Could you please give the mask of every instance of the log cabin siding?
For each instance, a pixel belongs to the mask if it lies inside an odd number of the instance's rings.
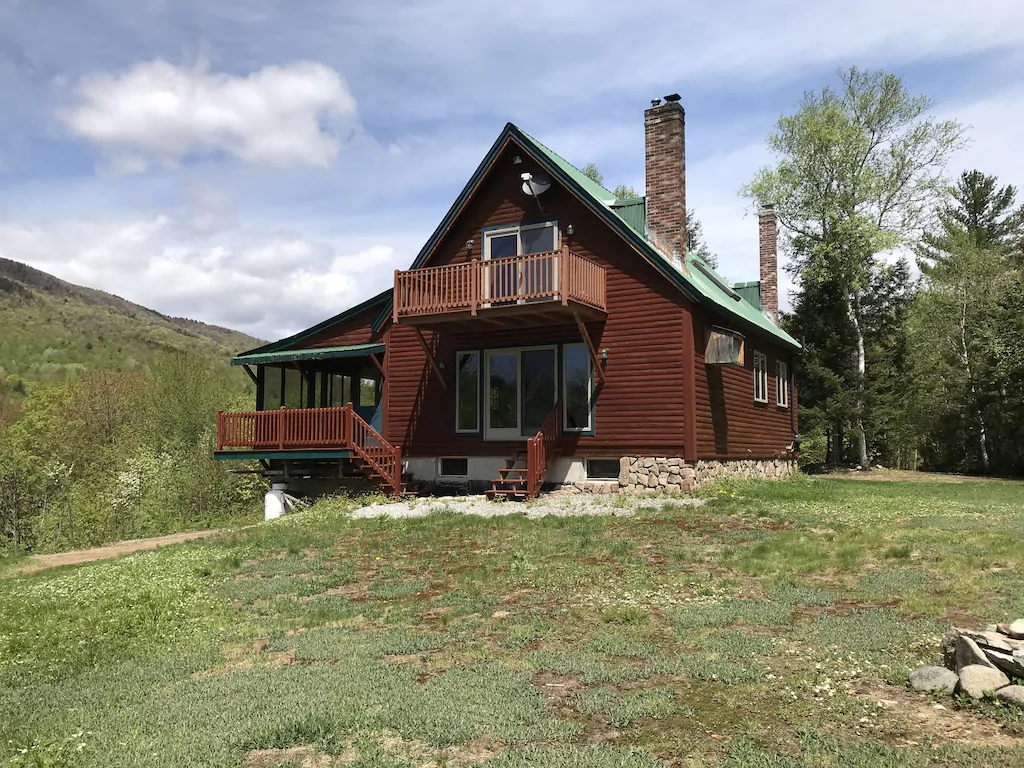
[[[607,321],[587,324],[595,348],[609,348],[604,384],[595,379],[594,435],[565,435],[564,455],[618,457],[627,453],[682,456],[684,435],[684,344],[681,331],[683,314],[689,304],[682,294],[567,190],[554,183],[542,199],[544,212],[522,191],[518,173],[537,169],[512,163],[512,151],[498,157],[490,177],[485,179],[428,260],[430,266],[466,261],[482,254],[484,227],[557,219],[564,242],[576,253],[607,268]],[[386,438],[402,445],[405,456],[457,455],[461,456],[502,455],[523,447],[523,441],[500,442],[454,433],[454,375],[456,350],[527,346],[558,342],[579,343],[580,335],[574,324],[497,331],[481,329],[470,321],[440,333],[424,332],[439,362],[444,363],[448,391],[435,379],[411,328],[391,325],[388,330]],[[565,237],[566,225],[573,224],[574,236]]]
[[[381,311],[382,305],[375,305],[302,341],[299,347],[304,348],[317,348],[363,344],[377,342],[384,334],[374,332],[370,327]]]
[[[720,459],[776,458],[793,440],[790,408],[795,406],[795,393],[790,392],[790,407],[781,408],[776,405],[776,360],[786,362],[789,372],[793,371],[793,353],[757,337],[748,336],[745,341],[744,367],[705,364],[706,329],[711,325],[727,325],[726,321],[699,311],[694,316],[694,329],[697,448],[699,458]],[[767,355],[768,403],[754,402],[754,351]]]

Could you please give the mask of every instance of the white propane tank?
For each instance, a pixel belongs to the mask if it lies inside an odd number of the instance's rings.
[[[265,496],[265,520],[267,521],[275,519],[290,511],[294,505],[295,499],[286,493],[288,487],[287,483],[272,483],[271,489]]]

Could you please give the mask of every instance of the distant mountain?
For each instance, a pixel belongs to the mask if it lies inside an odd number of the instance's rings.
[[[163,352],[180,349],[224,364],[237,352],[257,346],[264,342],[240,332],[184,318],[170,317],[104,292],[72,284],[22,263],[0,258],[0,381],[16,382],[56,381],[85,368],[98,367],[131,369],[145,366]]]

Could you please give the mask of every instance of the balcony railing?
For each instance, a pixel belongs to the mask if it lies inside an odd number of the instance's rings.
[[[545,303],[555,302],[564,306],[577,305],[601,312],[606,312],[606,270],[601,266],[564,248],[558,251],[477,261],[406,271],[395,271],[394,321],[430,316],[465,313],[474,316],[485,310],[520,306],[541,309]]]

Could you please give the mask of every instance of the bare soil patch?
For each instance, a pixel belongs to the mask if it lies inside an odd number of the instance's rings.
[[[11,574],[27,574],[50,568],[84,563],[111,558],[135,552],[155,549],[211,536],[220,533],[219,529],[187,532],[152,538],[129,540],[93,548],[51,554],[30,556],[26,562],[13,570]]]
[[[939,702],[896,686],[888,686],[880,683],[860,682],[852,689],[854,696],[882,703],[886,718],[892,725],[887,730],[899,732],[894,741],[901,746],[915,746],[929,739],[934,743],[955,742],[973,746],[996,747],[1014,746],[1023,743],[1024,739],[1007,732],[998,722],[973,712],[955,709],[949,700]]]

